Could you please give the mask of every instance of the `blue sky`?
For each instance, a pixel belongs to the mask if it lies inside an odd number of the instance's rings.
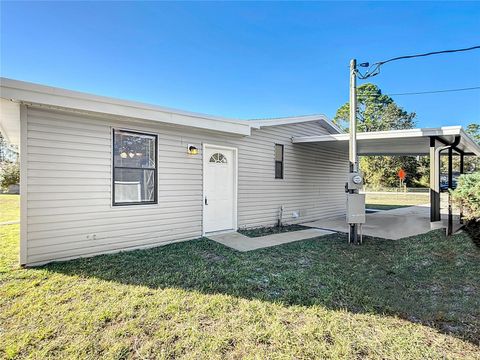
[[[109,96],[135,100],[192,111],[238,118],[274,117],[318,113],[333,117],[337,108],[348,100],[348,64],[350,58],[373,62],[401,55],[480,45],[480,2],[410,2],[276,3],[270,2],[250,3],[70,2],[1,2],[1,76]],[[474,51],[391,63],[384,66],[381,74],[371,80],[382,88],[384,94],[480,86],[480,51]],[[480,91],[393,97],[405,110],[417,112],[419,127],[480,123]]]

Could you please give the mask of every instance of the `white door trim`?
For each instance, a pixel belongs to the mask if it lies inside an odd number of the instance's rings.
[[[238,192],[238,148],[204,143],[202,145],[203,168],[202,171],[202,182],[203,186],[202,197],[202,236],[205,236],[205,220],[206,216],[205,205],[206,183],[206,170],[208,158],[205,155],[207,148],[214,149],[223,149],[232,151],[234,155],[234,161],[235,163],[233,168],[234,172],[233,181],[234,179],[233,190],[234,191],[233,198],[233,229],[235,232],[238,228],[237,214]]]

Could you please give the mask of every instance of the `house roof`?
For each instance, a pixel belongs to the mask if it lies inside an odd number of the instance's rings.
[[[178,110],[137,102],[112,98],[47,86],[4,78],[0,78],[0,97],[34,105],[45,105],[58,108],[79,110],[89,112],[98,113],[149,120],[172,124],[190,126],[198,128],[228,132],[243,135],[249,135],[251,126],[245,121]]]
[[[438,140],[440,144],[451,144],[458,138],[458,145],[456,145],[456,149],[468,154],[480,156],[480,146],[465,132],[461,126],[448,126],[450,127],[432,128],[424,128],[401,130],[382,131],[357,133],[357,146],[359,155],[424,155],[429,154],[430,148],[430,138],[434,138]],[[293,143],[322,143],[322,145],[333,150],[347,150],[349,145],[349,134],[345,133],[341,134],[335,134],[315,136],[295,137],[291,138]]]
[[[314,114],[310,115],[305,115],[290,117],[273,118],[259,119],[253,119],[249,120],[257,127],[260,128],[270,126],[283,125],[299,123],[314,121],[319,121],[323,123],[332,133],[345,133],[342,129],[335,124],[323,114]]]
[[[21,81],[5,78],[0,78],[0,97],[9,100],[34,106],[46,106],[51,108],[71,110],[100,114],[104,114],[159,122],[242,135],[250,135],[252,129],[268,126],[274,126],[289,123],[299,123],[309,121],[319,121],[323,123],[333,132],[341,132],[323,115],[316,115],[264,120],[247,120],[233,119],[191,112],[131,101],[95,95]],[[6,133],[12,124],[11,117],[13,112],[9,111],[10,115],[2,111],[2,126]],[[3,101],[2,108],[8,107]],[[11,135],[12,139],[17,137]]]

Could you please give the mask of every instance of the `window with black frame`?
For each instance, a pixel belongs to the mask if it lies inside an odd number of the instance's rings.
[[[283,179],[284,175],[284,145],[279,144],[275,144],[275,179]]]
[[[157,203],[157,136],[153,135],[122,130],[113,130],[113,205],[132,205],[153,204]]]

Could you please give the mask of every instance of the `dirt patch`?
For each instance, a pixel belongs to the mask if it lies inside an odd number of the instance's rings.
[[[263,227],[244,229],[239,229],[238,232],[246,236],[251,237],[258,237],[275,234],[287,232],[303,230],[309,229],[311,228],[306,226],[294,224],[292,225],[288,225],[277,227],[279,226],[267,227]]]
[[[205,251],[200,254],[202,258],[211,262],[222,262],[226,260],[226,259],[224,256],[209,252]]]

